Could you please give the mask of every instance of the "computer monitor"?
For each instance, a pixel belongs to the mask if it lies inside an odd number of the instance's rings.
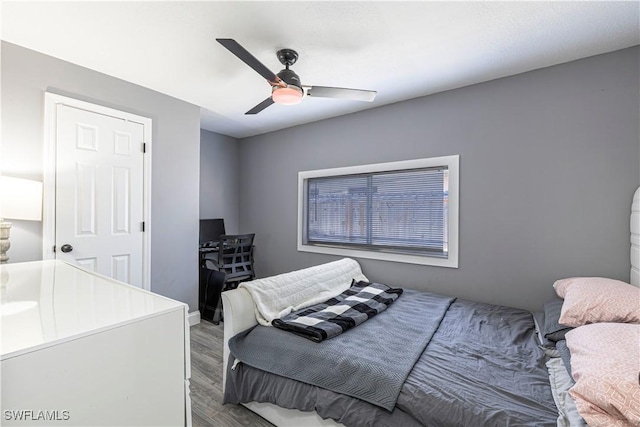
[[[215,219],[201,219],[200,222],[199,243],[202,245],[207,242],[212,241],[217,241],[219,238],[219,236],[225,234],[225,230],[224,219],[220,218]]]

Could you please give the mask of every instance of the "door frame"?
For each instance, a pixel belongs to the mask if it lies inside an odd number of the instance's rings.
[[[150,255],[151,245],[151,181],[152,119],[123,111],[87,102],[50,92],[45,92],[44,121],[43,184],[43,225],[42,256],[44,260],[55,258],[54,248],[56,236],[56,217],[56,155],[57,133],[57,105],[63,105],[140,124],[143,126],[143,136],[145,147],[143,159],[143,220],[145,224],[145,229],[143,235],[143,252],[142,256],[143,270],[143,281],[142,288],[151,291],[151,259]]]

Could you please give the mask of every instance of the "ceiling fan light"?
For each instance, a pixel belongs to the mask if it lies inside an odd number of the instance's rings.
[[[290,86],[286,87],[275,88],[272,93],[272,99],[275,103],[283,105],[294,105],[299,103],[302,101],[303,93],[301,89],[295,86]]]

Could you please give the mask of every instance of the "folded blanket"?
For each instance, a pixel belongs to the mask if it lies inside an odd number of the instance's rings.
[[[271,321],[276,318],[280,318],[294,311],[322,302],[339,294],[349,288],[353,279],[360,280],[368,280],[363,274],[357,261],[347,258],[340,260],[274,276],[241,283],[239,287],[244,288],[249,292],[256,306],[255,312],[258,323],[264,326],[271,326]]]
[[[384,310],[402,294],[403,290],[399,288],[391,288],[387,285],[353,280],[351,287],[339,295],[326,301],[289,314],[279,319],[274,319],[271,324],[278,328],[292,332],[316,342],[332,338],[360,324]]]

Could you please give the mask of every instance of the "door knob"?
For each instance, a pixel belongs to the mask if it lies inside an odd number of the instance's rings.
[[[73,247],[69,244],[66,244],[62,245],[61,248],[60,248],[62,252],[67,253],[71,252],[73,249]]]

